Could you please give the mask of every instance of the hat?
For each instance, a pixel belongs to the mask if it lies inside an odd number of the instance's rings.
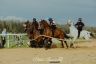
[[[36,18],[33,18],[33,21],[36,21]]]
[[[53,21],[53,19],[51,18],[47,19],[50,21]]]
[[[82,21],[82,18],[78,18],[78,21]]]

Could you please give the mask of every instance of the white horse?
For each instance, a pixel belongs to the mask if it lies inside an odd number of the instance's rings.
[[[71,48],[78,37],[78,31],[76,27],[75,27],[73,22],[70,20],[69,19],[67,23],[70,27],[69,28],[70,32],[69,32],[68,36],[72,37],[72,41],[70,45]],[[89,40],[91,36],[90,34],[92,33],[86,30],[82,30],[80,34],[80,37],[78,38],[84,38],[85,40]]]

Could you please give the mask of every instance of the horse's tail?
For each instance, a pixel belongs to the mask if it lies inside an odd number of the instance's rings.
[[[68,39],[70,38],[64,31],[64,37]]]

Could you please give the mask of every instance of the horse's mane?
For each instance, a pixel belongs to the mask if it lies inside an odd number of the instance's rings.
[[[48,27],[50,27],[50,26],[46,20],[41,20],[40,23]]]

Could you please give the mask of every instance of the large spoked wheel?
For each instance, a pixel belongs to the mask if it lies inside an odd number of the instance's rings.
[[[33,41],[30,41],[30,47],[35,48],[37,47],[36,41],[35,40],[31,40]]]

